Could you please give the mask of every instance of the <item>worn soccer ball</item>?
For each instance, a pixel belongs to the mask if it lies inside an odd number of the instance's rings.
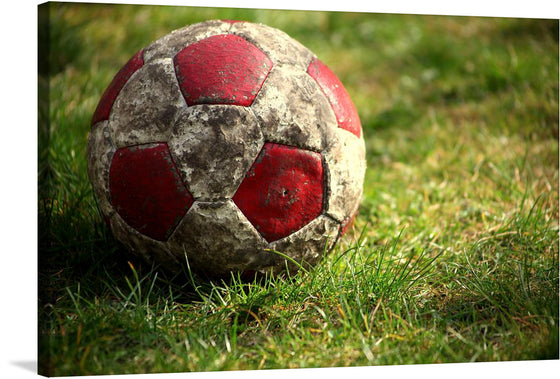
[[[88,174],[101,212],[117,240],[137,255],[175,271],[186,268],[210,276],[241,274],[296,272],[300,266],[311,267],[332,249],[353,219],[359,207],[365,171],[365,147],[359,118],[355,107],[339,79],[309,50],[283,32],[261,24],[227,20],[214,20],[196,24],[171,32],[135,54],[116,75],[102,96],[93,116],[88,143]]]

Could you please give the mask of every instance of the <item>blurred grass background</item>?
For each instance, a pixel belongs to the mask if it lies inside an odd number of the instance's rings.
[[[51,3],[39,13],[40,89],[38,142],[39,242],[39,363],[41,372],[53,375],[128,373],[511,360],[558,358],[558,20],[404,15],[337,12],[57,3]],[[368,164],[362,206],[353,231],[312,275],[298,277],[295,283],[278,281],[248,288],[241,284],[186,286],[129,257],[110,236],[98,214],[86,173],[85,149],[91,116],[106,85],[133,53],[172,30],[204,20],[217,18],[249,20],[281,29],[308,47],[340,77],[358,108],[365,134]]]

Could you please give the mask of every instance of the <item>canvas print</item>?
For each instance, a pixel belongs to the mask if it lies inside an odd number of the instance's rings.
[[[68,376],[316,368],[539,360],[558,360],[558,216],[558,52],[558,19],[546,19],[116,4],[50,2],[38,6],[38,270],[38,367],[40,376]]]

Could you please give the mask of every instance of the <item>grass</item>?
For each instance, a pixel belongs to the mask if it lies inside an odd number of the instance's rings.
[[[49,376],[289,368],[558,359],[558,267],[558,20],[458,17],[117,5],[53,4],[49,7],[48,32],[39,35],[49,45],[48,66],[40,66],[39,88],[43,96],[39,106],[38,155],[39,289],[39,369]],[[186,273],[174,277],[131,256],[113,239],[100,217],[86,176],[85,149],[90,119],[100,95],[116,71],[137,50],[180,26],[210,18],[247,19],[280,28],[310,48],[338,74],[356,103],[364,127],[368,165],[361,208],[352,231],[319,266],[288,280],[276,278],[248,283],[235,278],[210,284]]]

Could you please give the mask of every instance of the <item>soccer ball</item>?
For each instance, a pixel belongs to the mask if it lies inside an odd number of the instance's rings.
[[[185,27],[160,38],[135,54],[116,75],[102,96],[93,115],[88,143],[88,175],[101,212],[117,240],[135,254],[175,271],[188,267],[196,272],[213,277],[240,274],[294,273],[301,267],[312,267],[331,250],[353,220],[360,202],[365,171],[365,146],[358,114],[343,85],[330,69],[305,47],[281,31],[264,25],[241,21],[213,20]]]

